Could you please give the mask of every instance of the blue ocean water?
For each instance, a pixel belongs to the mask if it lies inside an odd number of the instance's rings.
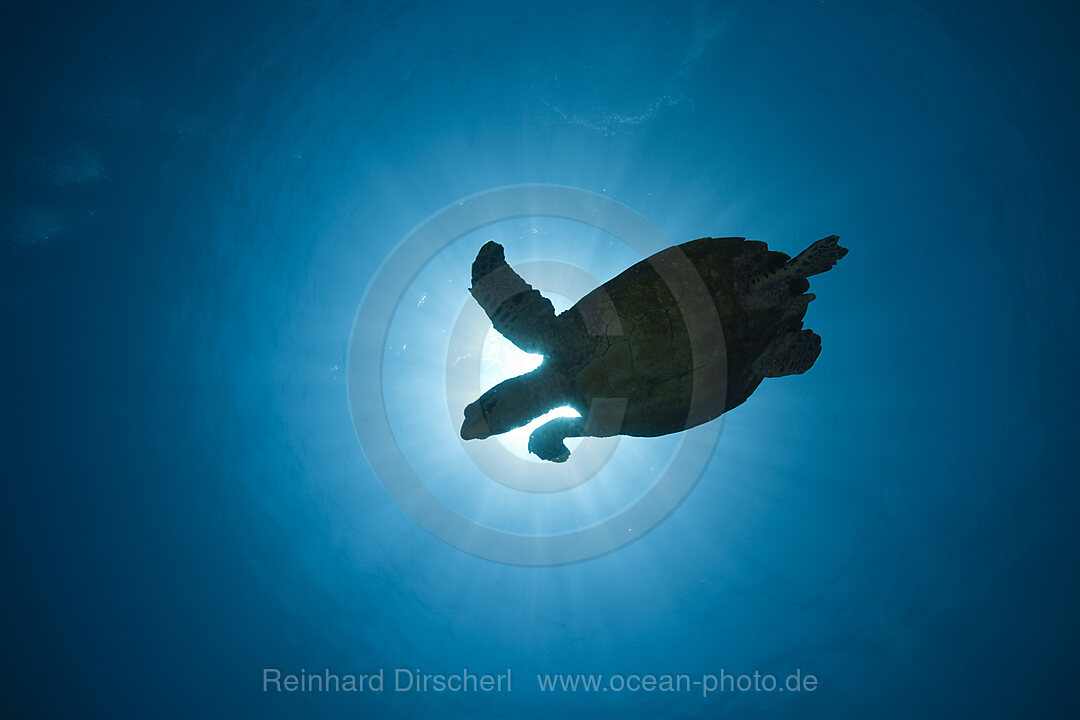
[[[3,160],[0,200],[4,472],[0,527],[4,547],[0,713],[6,717],[756,717],[1072,717],[1077,589],[1075,418],[1077,165],[1075,16],[1050,4],[827,2],[414,3],[22,4],[2,11]],[[479,193],[526,184],[575,188],[624,204],[679,242],[703,236],[752,236],[790,254],[831,233],[852,251],[833,271],[813,279],[807,324],[823,337],[824,352],[808,374],[769,381],[725,419],[714,454],[686,501],[641,538],[599,558],[549,568],[499,564],[467,554],[430,534],[387,492],[360,445],[349,402],[350,338],[360,304],[402,239],[428,218]],[[647,490],[646,452],[660,465],[676,438],[620,443],[627,480],[594,506],[483,485],[447,419],[447,341],[436,338],[468,303],[468,259],[493,232],[505,240],[511,262],[567,261],[604,280],[641,257],[599,231],[538,216],[461,237],[405,289],[385,353],[387,414],[412,465],[445,501],[492,524],[524,520],[547,533],[586,523]],[[512,674],[511,692],[394,691],[397,668],[420,674]],[[277,691],[266,672],[386,676],[382,692]],[[816,678],[797,692],[704,688],[703,678],[760,674]],[[543,692],[538,674],[603,674],[603,691]],[[675,692],[625,688],[645,676],[685,676],[698,684]]]

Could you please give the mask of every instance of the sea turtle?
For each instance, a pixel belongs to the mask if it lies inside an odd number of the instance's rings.
[[[816,242],[793,259],[761,242],[737,238],[702,238],[669,248],[636,264],[583,297],[575,306],[557,316],[551,303],[506,264],[503,247],[491,240],[480,249],[472,267],[472,294],[500,333],[526,352],[545,356],[538,369],[502,382],[465,407],[461,438],[481,439],[512,430],[559,406],[571,406],[581,416],[552,419],[530,434],[529,450],[546,461],[565,462],[570,454],[564,442],[567,437],[627,435],[652,437],[680,431],[713,419],[744,402],[764,378],[805,373],[821,352],[820,337],[801,324],[810,300],[808,277],[828,270],[847,253],[832,235]]]

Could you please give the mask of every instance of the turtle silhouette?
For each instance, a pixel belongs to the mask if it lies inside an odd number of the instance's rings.
[[[530,434],[529,451],[546,461],[565,462],[570,454],[564,441],[569,437],[625,435],[651,437],[682,431],[713,419],[743,403],[765,378],[805,373],[820,355],[821,338],[802,324],[810,300],[808,277],[828,270],[848,252],[831,235],[814,243],[794,258],[745,238],[703,238],[668,248],[636,264],[587,294],[568,310],[556,316],[552,303],[524,281],[506,262],[503,247],[492,241],[482,246],[472,266],[472,295],[489,317],[495,329],[524,351],[545,356],[539,368],[498,384],[465,408],[462,439],[483,439],[515,429],[559,406],[571,406],[581,416],[553,418]]]

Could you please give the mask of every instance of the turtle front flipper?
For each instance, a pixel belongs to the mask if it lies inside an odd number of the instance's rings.
[[[525,352],[547,355],[556,344],[556,317],[552,303],[527,283],[506,263],[503,246],[490,240],[480,250],[472,266],[472,285],[470,292],[489,317],[495,329]]]

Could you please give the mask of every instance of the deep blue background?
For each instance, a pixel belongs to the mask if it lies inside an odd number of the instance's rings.
[[[549,717],[556,709],[617,717],[1063,717],[1071,703],[1077,628],[1076,429],[1077,282],[1076,20],[1042,3],[827,2],[536,4],[249,4],[7,5],[0,13],[3,169],[0,179],[3,457],[0,713],[6,716],[251,717]],[[852,251],[836,270],[816,280],[808,323],[824,337],[825,353],[808,375],[769,382],[727,421],[717,456],[691,498],[658,529],[620,552],[580,565],[543,570],[498,566],[464,555],[428,535],[391,501],[366,464],[349,417],[343,370],[353,314],[377,266],[412,227],[458,198],[503,184],[550,182],[602,192],[642,213],[679,241],[706,235],[749,235],[791,252],[835,232]],[[502,696],[287,696],[261,693],[263,666],[365,672],[398,665],[436,672],[515,670],[515,693]],[[733,672],[814,672],[821,680],[815,694],[537,696],[536,672]]]

